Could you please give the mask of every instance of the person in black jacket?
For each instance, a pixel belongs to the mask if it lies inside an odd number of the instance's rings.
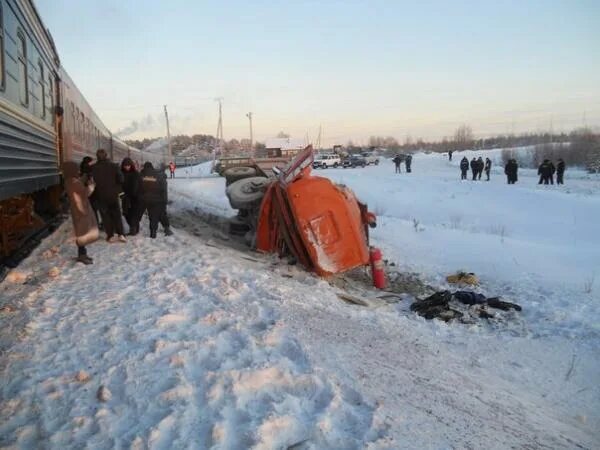
[[[461,180],[466,180],[467,178],[467,174],[469,167],[469,162],[467,158],[465,157],[463,157],[460,163],[461,175]]]
[[[550,173],[549,177],[550,181],[551,184],[554,185],[554,174],[556,173],[556,169],[554,165],[551,161],[549,161]]]
[[[140,175],[137,171],[133,162],[130,158],[124,158],[121,165],[121,169],[123,176],[123,190],[124,194],[122,198],[122,204],[123,214],[129,226],[129,235],[134,236],[139,233],[139,225],[143,212],[143,203],[140,194],[140,189],[141,179]]]
[[[509,184],[513,184],[517,181],[518,165],[515,159],[509,159],[506,164],[505,167],[505,171],[504,171],[507,177],[507,183]]]
[[[473,157],[470,163],[470,166],[472,174],[472,179],[473,181],[477,179],[476,178],[478,171],[478,165],[477,161],[475,157]]]
[[[550,161],[546,159],[539,165],[538,170],[538,174],[540,177],[538,184],[549,184],[551,173],[552,175],[552,169],[550,165]]]
[[[95,193],[107,237],[107,241],[112,242],[118,241],[113,237],[116,233],[119,242],[126,242],[124,235],[119,199],[122,187],[122,175],[118,166],[110,161],[105,150],[100,148],[97,152],[97,160],[92,169],[92,175],[96,184]]]
[[[563,180],[565,168],[565,163],[562,159],[558,159],[557,166],[556,165],[557,184],[564,184],[564,178]]]
[[[405,159],[406,172],[409,173],[411,173],[412,155],[408,154]]]
[[[492,162],[491,161],[489,158],[486,158],[485,163],[485,169],[486,177],[487,177],[486,181],[490,181],[490,175]]]
[[[165,235],[169,236],[173,234],[171,230],[166,210],[167,202],[167,180],[166,173],[155,170],[151,162],[146,162],[140,174],[141,178],[141,193],[145,208],[147,209],[150,223],[150,238],[156,238],[159,221],[164,229]]]
[[[402,158],[398,154],[393,158],[392,162],[393,161],[395,165],[395,173],[401,173],[401,166]]]
[[[477,160],[477,179],[480,180],[484,169],[484,162],[481,156]]]

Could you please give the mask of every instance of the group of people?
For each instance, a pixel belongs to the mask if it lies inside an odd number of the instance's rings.
[[[488,157],[484,162],[481,156],[477,160],[474,156],[469,164],[467,157],[463,157],[460,164],[461,176],[461,180],[466,180],[468,171],[470,166],[472,174],[472,180],[480,180],[484,170],[486,174],[486,181],[490,181],[490,174],[491,170],[492,162]]]
[[[545,159],[538,168],[538,175],[540,176],[538,184],[554,184],[554,176],[556,173],[556,180],[557,184],[564,184],[565,163],[563,159],[559,158],[556,167],[549,159]]]
[[[546,159],[538,166],[539,184],[554,184],[554,176],[556,173],[556,180],[557,184],[564,184],[565,163],[562,159],[558,159],[556,167],[550,160]],[[463,157],[460,163],[461,176],[461,180],[467,180],[467,173],[470,167],[472,174],[472,180],[480,180],[484,170],[486,174],[486,180],[490,181],[490,176],[492,161],[487,157],[484,163],[482,157],[477,158],[473,157],[470,163],[467,157]],[[515,184],[518,180],[518,164],[516,160],[511,158],[506,163],[504,169],[508,184]]]
[[[395,173],[401,173],[401,163],[403,162],[405,163],[406,171],[407,173],[411,173],[412,158],[411,154],[406,155],[402,155],[396,154],[394,158],[391,160],[394,162],[395,166]]]
[[[87,254],[86,246],[99,238],[99,229],[105,230],[107,242],[127,242],[121,215],[125,218],[129,228],[128,236],[137,236],[144,211],[148,213],[151,238],[156,238],[159,222],[162,226],[166,236],[172,235],[166,209],[167,205],[167,178],[164,170],[156,170],[150,162],[145,162],[141,172],[130,158],[124,158],[120,166],[112,162],[103,148],[96,152],[97,159],[95,163],[91,157],[84,157],[79,167],[73,162],[66,162],[62,165],[66,191],[69,198],[78,249],[78,261],[88,265],[94,262]],[[170,174],[174,177],[174,164]]]

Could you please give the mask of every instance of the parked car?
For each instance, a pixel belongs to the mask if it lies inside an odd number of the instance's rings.
[[[371,152],[364,152],[360,154],[364,157],[365,161],[366,159],[366,164],[368,165],[372,164],[377,165],[379,164],[379,158],[375,153]]]
[[[343,160],[343,168],[347,168],[349,167],[351,168],[360,167],[364,168],[367,164],[366,159],[361,155],[352,155]]]
[[[323,169],[332,167],[337,168],[342,164],[339,155],[333,154],[321,154],[314,157],[313,168],[316,169],[321,168]]]

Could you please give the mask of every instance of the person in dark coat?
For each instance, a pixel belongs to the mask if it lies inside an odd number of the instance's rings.
[[[470,166],[472,174],[472,179],[473,181],[476,180],[476,177],[478,173],[478,163],[475,157],[473,157],[470,163]]]
[[[86,185],[79,175],[79,170],[76,163],[68,161],[62,164],[62,170],[65,188],[69,201],[75,236],[75,241],[78,248],[78,254],[77,261],[82,263],[88,265],[93,263],[93,259],[88,256],[86,246],[96,241],[99,236],[99,232],[94,212],[89,201],[89,196],[94,190],[94,184],[90,180]]]
[[[552,171],[549,160],[545,159],[540,165],[538,168],[538,174],[540,177],[538,184],[549,184],[550,178]]]
[[[408,154],[405,159],[406,172],[409,173],[411,173],[412,155],[410,154]]]
[[[395,156],[392,161],[394,162],[395,166],[395,173],[401,173],[401,166],[402,158],[399,156],[401,155],[395,155]]]
[[[563,159],[558,159],[557,166],[556,165],[557,184],[564,184],[564,178],[565,167],[565,163]]]
[[[467,174],[469,167],[469,162],[467,158],[465,157],[463,157],[460,163],[461,175],[461,180],[466,180],[467,178]]]
[[[484,162],[481,156],[477,160],[477,179],[480,180],[484,169]]]
[[[92,174],[93,159],[89,156],[85,156],[80,164],[79,172],[81,180],[87,188],[88,185],[95,185]],[[89,201],[94,213],[99,230],[103,230],[103,226],[99,216],[99,210],[96,192],[95,193],[95,188],[89,198]]]
[[[505,166],[505,170],[504,171],[507,177],[507,183],[509,184],[513,184],[517,181],[518,165],[515,159],[509,159],[506,164]]]
[[[139,224],[144,210],[143,206],[143,202],[140,195],[140,190],[141,178],[133,162],[130,158],[124,158],[121,165],[121,169],[123,176],[123,190],[124,194],[122,198],[122,204],[123,214],[129,226],[129,235],[134,236],[139,233]]]
[[[121,194],[123,178],[118,166],[109,160],[106,151],[100,148],[97,152],[97,160],[92,169],[92,173],[96,186],[96,192],[98,204],[107,237],[107,241],[112,242],[127,242],[124,234],[119,201],[119,194]]]
[[[556,168],[552,162],[550,161],[549,160],[550,174],[549,176],[550,182],[553,186],[554,184],[554,175],[556,172]]]
[[[449,150],[448,153],[449,161],[452,161],[452,155],[453,151],[451,150]]]
[[[140,174],[141,178],[141,193],[145,208],[148,212],[150,227],[150,238],[156,238],[159,221],[164,229],[165,235],[169,236],[173,234],[171,230],[166,210],[167,202],[167,180],[165,172],[155,170],[151,162],[146,162]]]
[[[490,175],[492,162],[491,161],[489,158],[486,158],[485,163],[485,169],[486,177],[487,177],[486,181],[490,181]]]

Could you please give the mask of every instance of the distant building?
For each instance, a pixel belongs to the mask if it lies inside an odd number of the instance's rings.
[[[295,155],[306,147],[306,143],[304,139],[296,138],[272,138],[266,140],[265,149],[260,150],[261,154],[257,154],[257,156],[276,157],[290,157]]]

